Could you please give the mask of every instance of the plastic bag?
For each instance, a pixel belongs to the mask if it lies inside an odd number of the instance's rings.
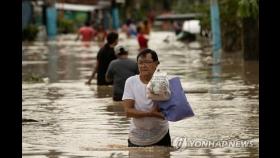
[[[147,87],[147,96],[148,98],[153,100],[154,101],[164,101],[169,99],[171,95],[171,91],[170,90],[168,77],[166,72],[160,72],[158,68],[155,73],[154,73],[152,78],[148,84]]]
[[[169,100],[165,101],[157,101],[156,104],[158,104],[161,111],[164,115],[166,120],[174,122],[182,120],[186,118],[194,116],[194,113],[189,103],[182,87],[180,79],[177,77],[170,79],[169,82],[171,90],[171,96]]]

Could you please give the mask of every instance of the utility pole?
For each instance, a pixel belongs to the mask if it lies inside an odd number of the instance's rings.
[[[118,30],[119,26],[120,28],[119,12],[117,5],[117,4],[116,0],[111,0],[111,10],[112,18],[113,28],[114,30]]]
[[[212,75],[212,84],[215,85],[212,89],[212,93],[219,93],[220,87],[220,83],[219,85],[221,73],[221,64],[220,66],[221,58],[221,33],[220,28],[219,11],[218,4],[217,0],[211,0],[211,19],[212,37],[213,46],[212,49],[213,58]]]
[[[219,9],[217,0],[211,0],[211,21],[212,35],[213,49],[212,47],[213,59],[213,64],[219,64],[221,59],[221,35],[220,26]]]
[[[57,24],[56,20],[57,18],[57,14],[55,6],[55,0],[47,0],[46,3],[46,20],[47,32],[48,36],[50,39],[54,39],[57,33]]]

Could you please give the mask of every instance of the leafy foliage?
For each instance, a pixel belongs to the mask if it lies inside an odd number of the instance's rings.
[[[27,83],[43,83],[44,81],[43,82],[43,77],[37,74],[31,73],[29,74],[24,74],[22,77],[22,81],[26,82]]]
[[[23,30],[22,35],[22,40],[24,41],[28,40],[26,41],[34,41],[36,38],[39,31],[38,27],[37,26],[33,24],[30,24]]]
[[[64,19],[60,18],[62,19],[58,19],[58,32],[61,33],[74,33],[75,29],[74,25],[74,21],[72,20]]]
[[[238,13],[239,11],[239,16],[243,18],[253,17],[254,18],[258,17],[259,11],[259,0],[240,0],[238,4],[239,4]]]
[[[221,28],[223,49],[226,51],[235,51],[241,49],[242,27],[242,22],[243,18],[257,18],[259,13],[259,0],[218,0],[220,15]],[[173,9],[175,13],[202,13],[204,16],[200,18],[202,29],[211,30],[210,11],[210,0],[205,1],[185,0],[175,0],[174,4],[172,9]]]

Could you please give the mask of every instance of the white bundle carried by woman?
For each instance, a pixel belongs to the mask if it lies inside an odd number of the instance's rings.
[[[168,77],[166,72],[160,72],[158,68],[153,75],[152,79],[150,81],[147,86],[147,97],[155,101],[164,101],[169,99],[171,95],[171,91],[170,90]]]

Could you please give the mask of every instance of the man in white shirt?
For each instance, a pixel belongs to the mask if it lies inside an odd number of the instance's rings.
[[[171,146],[171,140],[170,138],[168,121],[164,119],[163,114],[159,110],[158,106],[154,104],[152,100],[147,98],[146,93],[148,83],[151,79],[159,63],[158,58],[156,52],[150,49],[144,49],[138,54],[137,58],[137,62],[140,74],[138,75],[132,76],[126,80],[123,97],[122,98],[123,102],[123,106],[125,110],[127,117],[131,117],[130,131],[129,133],[128,146],[131,147],[161,146]]]

